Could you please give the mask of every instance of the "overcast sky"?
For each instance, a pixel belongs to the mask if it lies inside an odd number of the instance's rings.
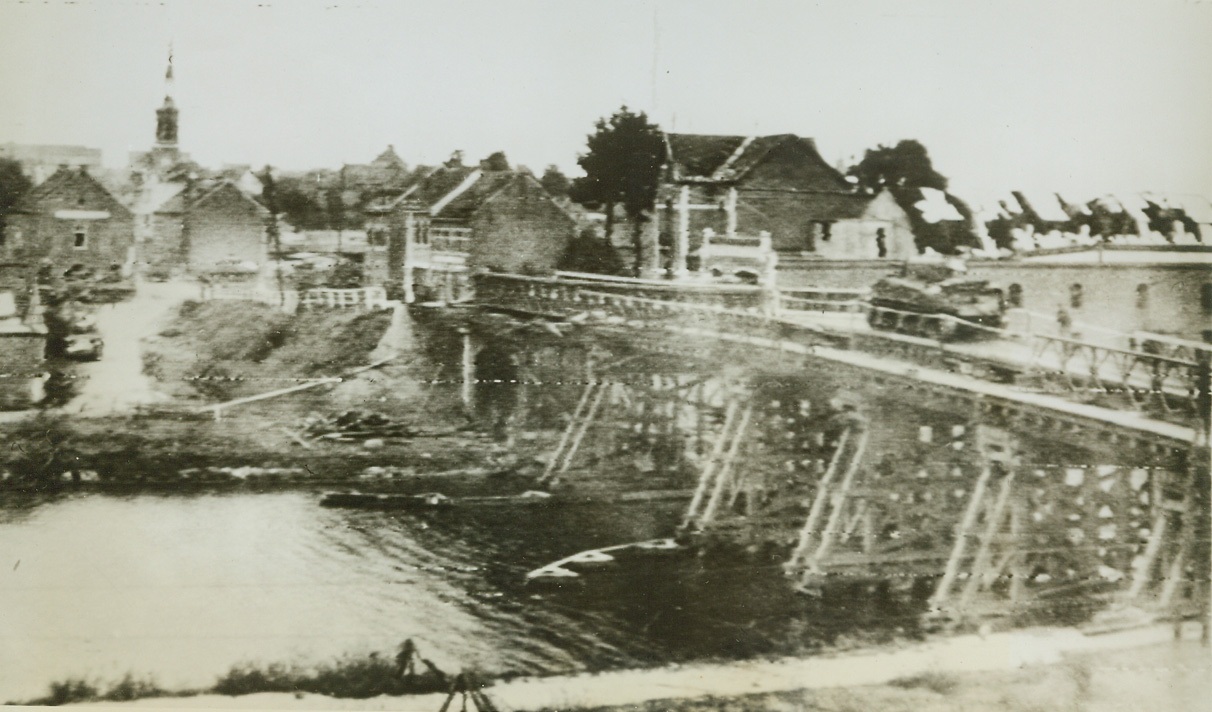
[[[418,2],[239,0],[24,2],[0,0],[0,142],[67,143],[101,147],[108,165],[124,165],[127,152],[151,145],[169,43],[174,43],[181,146],[203,164],[248,163],[295,169],[368,161],[390,143],[409,164],[441,162],[456,148],[477,160],[498,149],[536,170],[555,162],[571,170],[595,119],[623,105],[648,111],[665,129],[704,133],[794,133],[814,137],[829,162],[860,154],[867,147],[907,138],[921,139],[956,191],[977,201],[1017,187],[1093,194],[1124,189],[1212,194],[1212,0],[1064,0],[1054,1],[832,0],[820,3],[677,0]]]

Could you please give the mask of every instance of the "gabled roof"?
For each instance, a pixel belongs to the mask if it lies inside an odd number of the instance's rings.
[[[739,180],[765,159],[776,147],[788,144],[798,144],[822,166],[832,172],[837,173],[820,155],[813,139],[789,134],[749,137],[741,136],[665,133],[667,158],[675,180],[690,181],[727,182]],[[843,180],[839,172],[836,178]]]
[[[180,213],[197,208],[222,196],[236,196],[253,206],[256,212],[263,216],[268,216],[269,212],[261,203],[241,189],[234,182],[224,179],[211,184],[204,184],[199,188],[193,191],[181,190],[157,209],[156,213]]]
[[[371,165],[388,168],[392,168],[400,170],[405,170],[406,166],[404,162],[394,150],[394,146],[389,145],[384,151],[371,162]]]
[[[410,210],[425,211],[435,218],[455,220],[468,220],[487,203],[509,186],[523,180],[529,187],[550,199],[540,182],[529,172],[516,170],[500,171],[488,171],[475,167],[456,165],[442,167],[435,170],[397,199],[396,204],[406,204]]]
[[[486,202],[494,195],[513,181],[519,178],[520,174],[513,171],[483,171],[472,184],[443,206],[435,216],[452,219],[465,219],[470,217]]]
[[[443,166],[431,172],[414,187],[416,188],[408,193],[407,202],[420,204],[427,210],[437,203],[462,184],[470,175],[479,169],[475,167],[458,165],[459,166]]]
[[[97,196],[104,202],[110,211],[122,216],[129,216],[130,212],[106,187],[83,168],[74,169],[61,166],[55,173],[26,193],[16,208],[16,212],[38,212],[40,203],[62,193],[88,191]]]

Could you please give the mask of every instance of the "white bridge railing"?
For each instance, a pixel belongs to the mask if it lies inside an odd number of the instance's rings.
[[[239,283],[231,284],[221,283],[203,284],[200,297],[202,301],[225,300],[257,302],[280,308],[285,313],[292,314],[296,312],[299,302],[299,295],[297,291],[285,289],[281,290],[273,289],[259,284]]]
[[[386,290],[381,287],[349,288],[348,289],[316,288],[307,290],[304,294],[302,300],[302,306],[309,308],[319,307],[336,308],[353,308],[382,309],[388,307]]]

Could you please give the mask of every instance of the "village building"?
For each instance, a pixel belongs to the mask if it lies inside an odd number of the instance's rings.
[[[667,271],[677,277],[696,267],[705,232],[726,239],[767,233],[781,265],[804,259],[903,259],[916,253],[909,217],[893,197],[885,192],[874,195],[864,193],[824,160],[811,139],[788,134],[756,137],[667,133],[664,137],[667,155],[658,190],[657,219],[649,222],[642,269],[652,277]],[[667,256],[658,254],[661,243],[669,246]]]
[[[89,271],[98,276],[126,274],[134,259],[134,220],[131,212],[85,169],[62,167],[48,179],[28,192],[8,217],[1,248],[4,258],[40,264],[49,268],[52,277]]]
[[[550,196],[530,172],[515,170],[491,170],[482,166],[463,166],[458,156],[422,178],[389,203],[374,207],[376,228],[368,238],[372,246],[383,248],[366,254],[368,273],[386,277],[386,285],[401,287],[406,301],[417,299],[456,300],[468,294],[470,272],[487,271],[536,274],[553,272],[576,227],[576,223]],[[385,224],[387,245],[383,245]]]
[[[141,258],[150,273],[164,273],[185,270],[195,274],[222,272],[258,272],[269,258],[266,231],[270,215],[268,210],[233,181],[221,180],[187,185],[155,209],[150,216],[150,231],[141,246]]]

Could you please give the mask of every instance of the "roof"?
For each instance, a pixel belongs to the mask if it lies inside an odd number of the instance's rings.
[[[806,208],[811,219],[830,220],[858,219],[863,216],[868,206],[876,196],[860,193],[828,193],[806,192],[797,194],[797,204]]]
[[[154,211],[160,213],[180,213],[200,205],[226,193],[239,196],[254,206],[258,213],[268,215],[268,211],[261,203],[244,191],[232,181],[224,179],[213,183],[204,183],[190,195],[191,191],[184,190],[184,186],[179,187],[179,191]]]
[[[165,209],[166,204],[181,193],[187,184],[179,182],[155,182],[140,192],[136,200],[136,211],[142,213],[167,212],[175,212],[171,209]]]
[[[445,218],[458,219],[464,219],[470,217],[490,198],[518,178],[520,174],[513,171],[483,171],[475,181],[456,197],[441,208],[438,216]]]
[[[733,156],[746,140],[744,136],[730,136],[666,133],[665,137],[670,163],[680,178],[709,178],[719,168]]]
[[[394,150],[394,146],[389,145],[386,149],[371,162],[371,165],[402,170],[406,168],[404,161],[398,156]]]
[[[676,180],[726,182],[740,179],[761,162],[776,147],[790,143],[798,143],[810,152],[820,164],[832,171],[836,172],[819,154],[813,139],[789,134],[750,137],[742,136],[665,133],[665,139],[669,162]]]
[[[17,207],[17,212],[37,212],[39,203],[63,191],[85,189],[90,190],[101,197],[103,201],[108,203],[110,208],[124,215],[129,215],[129,210],[99,181],[83,168],[69,168],[61,166],[58,170],[44,181],[31,189],[25,194]]]
[[[459,166],[443,166],[431,172],[407,192],[407,201],[417,203],[428,209],[440,201],[463,183],[470,175],[479,169],[475,167],[457,165]]]

